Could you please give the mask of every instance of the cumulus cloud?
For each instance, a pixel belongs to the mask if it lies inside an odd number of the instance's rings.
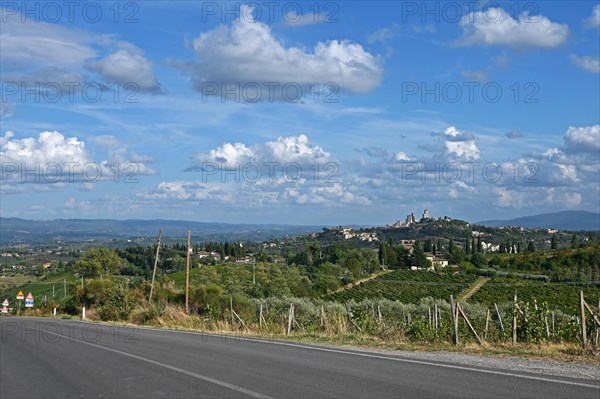
[[[555,48],[564,43],[570,33],[567,25],[553,22],[546,17],[541,15],[532,16],[525,12],[519,15],[518,19],[513,19],[511,15],[503,9],[491,7],[484,11],[473,12],[463,16],[459,23],[462,30],[462,35],[454,44],[461,46],[472,46],[476,45],[487,46],[506,46],[516,49],[548,49]]]
[[[598,30],[600,33],[600,5],[596,5],[592,10],[592,13],[586,21],[585,24],[586,28],[590,29],[594,28]]]
[[[160,87],[156,77],[153,71],[152,64],[141,54],[133,53],[127,50],[122,49],[108,55],[97,61],[88,61],[85,65],[88,70],[96,72],[109,82],[115,82],[124,85],[131,83],[136,84],[140,91],[156,92],[160,92]]]
[[[232,23],[231,27],[221,25],[214,29],[203,33],[189,44],[200,60],[177,65],[190,74],[195,88],[208,94],[207,84],[217,83],[218,92],[209,94],[221,94],[223,84],[246,86],[255,83],[265,90],[269,89],[265,84],[298,84],[306,94],[315,82],[323,84],[334,82],[340,90],[353,93],[366,93],[378,86],[381,79],[382,69],[378,58],[365,50],[361,45],[345,40],[332,40],[325,42],[318,42],[312,50],[296,47],[286,47],[284,43],[274,36],[269,26],[251,18],[242,18]],[[252,15],[252,7],[243,4],[242,11],[246,15]]]
[[[476,144],[474,135],[470,133],[463,133],[459,131],[454,127],[451,126],[445,130],[441,136],[444,140],[445,148],[445,155],[448,157],[460,158],[468,160],[476,160],[480,158],[480,152]]]
[[[587,56],[583,56],[571,55],[570,57],[573,63],[580,68],[589,72],[596,73],[600,73],[600,57]]]
[[[341,173],[340,163],[328,152],[318,145],[311,143],[306,135],[280,137],[266,142],[248,145],[244,143],[227,143],[205,152],[197,153],[193,156],[193,165],[187,170],[201,173],[202,177],[194,181],[181,180],[161,182],[152,192],[143,194],[143,198],[164,200],[173,199],[184,201],[211,201],[233,206],[264,205],[278,206],[288,204],[319,204],[327,206],[337,206],[341,204],[367,205],[371,202],[361,187],[348,182]]]
[[[277,139],[264,143],[248,146],[242,143],[226,143],[206,153],[196,153],[193,158],[196,162],[196,167],[203,162],[211,162],[223,164],[227,167],[234,167],[238,164],[253,162],[261,164],[264,163],[276,162],[281,164],[293,162],[302,165],[309,165],[315,163],[324,163],[334,161],[330,153],[324,151],[322,147],[310,143],[306,135],[301,134],[297,136],[278,137]]]
[[[86,149],[85,142],[75,137],[67,137],[58,131],[42,131],[37,137],[15,138],[13,131],[8,131],[0,139],[0,157],[3,163],[3,191],[15,192],[15,187],[23,183],[37,183],[46,184],[55,188],[64,188],[64,183],[85,182],[93,182],[115,179],[115,167],[131,176],[154,174],[155,172],[143,163],[131,161],[127,158],[126,149],[110,152],[107,160],[95,162]]]
[[[5,135],[1,140],[1,149],[0,153],[4,162],[11,162],[18,163],[27,162],[32,164],[37,163],[41,164],[74,162],[84,164],[91,162],[86,151],[84,142],[77,139],[77,137],[65,138],[64,134],[54,131],[49,131],[41,132],[37,138],[31,137],[20,139],[13,139],[14,133],[9,131]]]
[[[564,138],[567,152],[580,152],[596,154],[597,155],[600,150],[600,125],[592,125],[594,126],[578,127],[569,126]]]

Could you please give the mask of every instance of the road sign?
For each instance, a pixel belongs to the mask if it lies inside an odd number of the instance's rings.
[[[21,300],[25,299],[23,292],[20,290],[17,295],[16,298],[17,300]]]
[[[7,307],[9,306],[9,302],[8,298],[5,298],[3,302],[2,303],[2,307]]]
[[[34,298],[31,292],[30,291],[25,299],[25,307],[33,307],[34,305]]]
[[[1,313],[4,314],[8,314],[9,312],[8,313],[8,308],[5,306],[3,306],[1,310]]]

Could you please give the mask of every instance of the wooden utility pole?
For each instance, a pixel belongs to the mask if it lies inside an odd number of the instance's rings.
[[[152,302],[152,298],[154,285],[157,266],[159,257],[159,253],[161,242],[162,232],[162,228],[160,228],[156,252],[154,265],[152,277],[151,286],[149,297],[149,302],[151,303]]]
[[[64,289],[64,296],[66,299],[67,294],[66,283],[66,279],[63,279]]]
[[[256,261],[257,260],[253,259],[253,283],[255,286],[256,282],[256,273],[255,275],[256,267]]]
[[[185,300],[185,309],[186,315],[189,315],[189,283],[190,261],[191,239],[191,232],[192,231],[188,230],[187,241],[187,247],[186,270],[186,277]]]

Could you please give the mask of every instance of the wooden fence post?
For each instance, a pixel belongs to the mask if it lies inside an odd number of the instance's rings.
[[[289,335],[291,331],[293,322],[293,317],[294,307],[293,303],[290,303],[290,307],[288,313],[288,320],[287,331],[286,335]]]
[[[486,316],[485,326],[484,335],[484,339],[487,339],[488,327],[489,327],[490,313],[489,309],[487,309]]]
[[[434,306],[434,311],[435,327],[435,331],[437,337],[438,331],[438,323],[439,309],[436,303]]]
[[[458,330],[458,322],[456,310],[456,306],[452,295],[450,295],[451,317],[453,325],[453,329],[454,335],[453,333],[454,345],[458,345],[459,341]]]
[[[431,331],[432,323],[432,316],[431,307],[428,307],[428,322],[429,328]]]
[[[585,349],[587,345],[587,338],[586,319],[584,303],[585,303],[583,292],[581,289],[580,294],[580,300],[581,322],[581,329],[582,347]]]
[[[504,328],[502,318],[498,307],[497,306],[496,302],[495,304],[495,308],[499,321],[502,334],[504,335]]]
[[[231,324],[232,330],[234,327],[234,315],[233,311],[232,296],[230,296],[230,308],[231,320]]]
[[[517,296],[516,292],[514,296],[513,311],[512,332],[512,343],[516,345],[517,337]]]
[[[466,315],[462,309],[459,304],[457,301],[456,306],[458,310],[476,338],[480,344],[483,344],[483,342],[470,322]]]

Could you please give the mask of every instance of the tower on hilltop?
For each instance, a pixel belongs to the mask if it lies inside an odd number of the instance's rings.
[[[430,218],[429,213],[427,208],[425,209],[424,210],[422,218],[424,219],[428,219]]]

